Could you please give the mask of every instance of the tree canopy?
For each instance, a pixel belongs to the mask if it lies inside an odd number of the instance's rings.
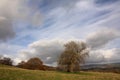
[[[11,58],[5,57],[0,57],[0,64],[2,64],[12,66],[13,60]]]
[[[27,62],[21,61],[17,66],[22,68],[36,70],[45,70],[43,64],[43,62],[41,61],[42,60],[36,57],[34,58],[30,58]]]
[[[78,71],[79,71],[80,67],[80,63],[84,63],[86,55],[87,57],[89,52],[89,51],[87,47],[86,43],[82,42],[79,42],[71,41],[67,43],[63,46],[65,46],[65,50],[64,51],[60,56],[58,62],[58,68],[61,70],[69,72]]]

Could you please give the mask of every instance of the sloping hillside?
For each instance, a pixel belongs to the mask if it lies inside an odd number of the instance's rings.
[[[7,66],[3,65],[0,65],[0,80],[120,80],[120,74],[111,73],[107,73],[91,72],[87,72],[71,73],[60,72],[54,71],[47,71],[31,70],[23,69],[12,67]]]

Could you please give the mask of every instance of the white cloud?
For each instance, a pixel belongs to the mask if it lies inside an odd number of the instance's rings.
[[[21,61],[20,57],[21,55],[19,57],[17,53],[20,52],[18,51],[25,48],[23,46],[13,45],[15,44],[4,43],[0,43],[0,55],[4,56],[5,57],[9,57],[13,60],[13,64],[16,64]]]
[[[72,41],[70,40],[55,39],[53,40],[41,40],[31,43],[27,48],[20,51],[19,52],[19,56],[18,60],[28,60],[30,58],[35,57],[39,57],[45,64],[53,66],[56,66],[55,62],[56,63],[57,61],[59,56],[64,50],[64,44],[69,41]],[[105,63],[118,62],[120,57],[120,53],[119,55],[120,50],[119,48],[115,48],[107,49],[100,48],[95,50],[90,50],[89,56],[86,60],[86,64],[91,63]],[[74,41],[78,41],[80,40],[74,39]]]
[[[120,48],[114,48],[110,49],[104,49],[92,50],[89,55],[89,56],[86,61],[88,63],[110,63],[119,62],[120,60],[120,53],[119,55],[120,51]]]
[[[10,55],[12,56],[13,54],[16,55],[17,51],[23,48],[22,46],[15,45],[7,43],[1,43],[0,46],[0,54],[1,54],[5,55],[3,54]]]
[[[98,48],[105,47],[105,45],[109,43],[111,41],[115,39],[120,38],[120,34],[118,30],[106,28],[103,28],[99,30],[88,35],[87,40],[86,40],[89,45],[94,49]]]
[[[35,42],[30,44],[27,49],[21,51],[20,54],[21,55],[23,55],[22,59],[23,58],[25,60],[26,60],[32,57],[38,57],[42,59],[40,60],[43,60],[45,64],[52,64],[57,61],[58,56],[61,54],[64,49],[63,45],[64,43],[64,41],[60,40],[62,41],[58,40],[39,40],[41,41],[37,41]]]
[[[94,8],[95,10],[95,6],[93,0],[81,0],[77,2],[75,6],[77,7],[75,8],[78,8],[80,10],[90,10]]]

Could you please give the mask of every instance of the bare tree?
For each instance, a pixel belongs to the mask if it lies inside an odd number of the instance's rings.
[[[80,42],[70,41],[72,42],[68,42],[68,43],[63,46],[65,46],[65,50],[61,55],[58,61],[58,68],[61,70],[69,72],[78,71],[80,68],[80,63],[84,63],[86,55],[87,57],[89,52],[89,50],[88,52],[87,46],[84,42]]]

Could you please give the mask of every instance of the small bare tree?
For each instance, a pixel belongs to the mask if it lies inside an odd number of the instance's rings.
[[[87,46],[84,42],[80,42],[70,41],[72,42],[68,42],[68,43],[63,46],[65,46],[65,50],[61,55],[58,61],[58,68],[61,70],[69,72],[78,71],[79,71],[80,67],[80,63],[83,63],[85,61],[85,57],[88,56],[89,50],[88,52]]]

